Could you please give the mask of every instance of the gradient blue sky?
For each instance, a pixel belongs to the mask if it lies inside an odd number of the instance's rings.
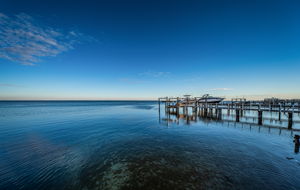
[[[300,97],[300,1],[255,0],[232,1],[228,0],[218,1],[211,0],[203,1],[148,1],[144,0],[130,1],[125,0],[95,1],[30,1],[0,0],[0,99],[155,99],[160,96],[177,96],[188,93],[197,96],[208,93],[229,98],[240,96],[255,99],[271,96],[293,98]]]

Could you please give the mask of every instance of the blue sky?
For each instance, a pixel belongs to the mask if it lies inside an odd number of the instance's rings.
[[[197,96],[208,93],[229,98],[243,96],[253,100],[269,96],[292,98],[300,97],[299,77],[300,61],[300,1],[290,1],[263,0],[257,1],[199,1],[128,1],[124,0],[98,1],[27,1],[1,0],[0,13],[0,99],[155,99],[160,96],[179,96],[187,93]]]

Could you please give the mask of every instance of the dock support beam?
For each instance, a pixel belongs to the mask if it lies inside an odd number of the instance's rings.
[[[206,107],[204,107],[204,117],[206,118],[208,115],[208,108]]]
[[[236,122],[240,122],[240,110],[238,109],[236,109]]]
[[[288,129],[292,129],[293,119],[293,113],[292,112],[288,112]]]
[[[262,118],[263,120],[263,111],[259,110],[258,113],[258,125],[262,125],[263,123]]]
[[[229,117],[230,113],[230,104],[228,104],[227,110],[227,114]]]
[[[158,100],[158,105],[160,111],[160,106],[161,102],[159,97]]]
[[[220,108],[218,108],[217,114],[218,112],[217,118],[218,120],[222,120],[222,109]]]
[[[209,117],[213,117],[213,110],[212,105],[209,105],[210,109],[209,110]]]
[[[278,120],[281,121],[281,104],[279,105],[278,116]]]
[[[197,98],[195,98],[195,105],[194,109],[195,115],[197,115],[198,109],[198,105]]]

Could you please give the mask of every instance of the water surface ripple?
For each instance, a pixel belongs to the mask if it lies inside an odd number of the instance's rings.
[[[185,122],[165,124],[159,121],[158,114],[158,107],[156,102],[126,101],[62,101],[20,102],[0,102],[0,189],[104,189],[231,189],[275,189],[300,190],[300,154],[294,153],[293,135],[298,132],[272,130],[255,126],[247,126],[236,123],[229,123],[199,120],[186,126]]]

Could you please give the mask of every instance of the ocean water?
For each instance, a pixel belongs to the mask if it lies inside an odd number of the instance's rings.
[[[15,189],[104,189],[216,189],[275,189],[300,190],[300,157],[293,142],[294,135],[299,133],[295,131],[231,122],[218,121],[199,118],[195,121],[189,123],[184,118],[177,120],[165,114],[163,108],[159,115],[157,102],[111,101],[42,101],[38,102],[0,102],[0,189],[6,190]]]

